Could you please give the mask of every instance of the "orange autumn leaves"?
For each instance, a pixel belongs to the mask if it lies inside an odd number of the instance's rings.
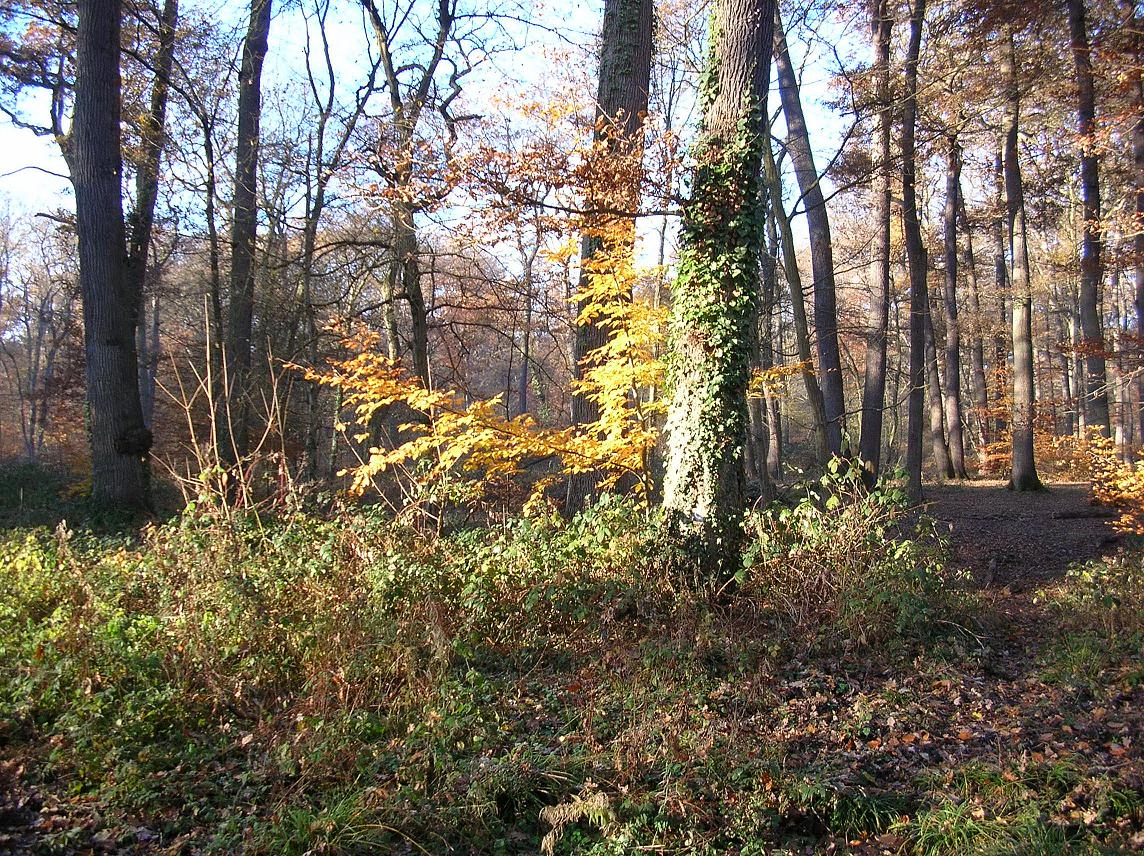
[[[1093,494],[1098,501],[1116,510],[1120,514],[1114,525],[1121,533],[1144,534],[1144,462],[1131,463],[1122,461],[1113,440],[1094,433],[1087,442],[1086,453],[1091,478]]]

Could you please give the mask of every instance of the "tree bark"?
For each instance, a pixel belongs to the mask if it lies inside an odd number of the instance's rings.
[[[743,536],[741,523],[744,501],[742,453],[747,420],[746,391],[749,378],[750,326],[756,317],[758,257],[763,236],[758,201],[765,111],[774,10],[772,0],[718,0],[712,14],[712,39],[701,129],[695,148],[695,168],[691,197],[685,205],[679,274],[673,302],[674,336],[672,363],[674,389],[667,416],[667,461],[663,500],[667,525],[703,563],[706,573],[720,575],[734,568]]]
[[[1001,437],[1007,429],[1007,420],[1004,414],[1004,387],[1007,381],[1009,345],[1009,335],[1003,331],[1011,328],[1011,320],[1007,307],[1007,296],[1011,290],[1010,286],[1006,253],[1005,224],[1007,208],[1005,189],[1004,156],[1004,140],[1001,139],[994,160],[994,204],[995,214],[992,225],[994,276],[997,303],[998,333],[994,340],[993,371],[996,380],[994,401],[995,421],[994,429],[996,437]]]
[[[1135,107],[1137,115],[1133,133],[1133,149],[1135,177],[1135,233],[1133,244],[1135,292],[1134,301],[1136,324],[1137,348],[1144,348],[1144,74],[1141,70],[1141,66],[1138,62],[1135,77]],[[1144,434],[1144,372],[1138,372],[1137,382],[1138,410],[1137,420]],[[1144,55],[1144,22],[1136,17],[1136,46],[1137,56]]]
[[[119,0],[83,0],[78,4],[75,105],[68,159],[75,193],[81,288],[83,303],[86,382],[92,452],[92,488],[95,501],[129,507],[145,507],[149,500],[144,461],[151,448],[151,434],[145,426],[140,402],[135,334],[138,321],[140,294],[126,274],[127,245],[122,205],[122,156],[120,132],[120,24],[122,9]]]
[[[239,79],[237,115],[236,162],[234,181],[228,335],[226,345],[226,387],[221,405],[220,458],[231,465],[237,463],[248,454],[249,432],[249,408],[245,399],[251,364],[255,280],[254,263],[258,219],[257,197],[261,108],[261,73],[267,49],[273,0],[251,0],[249,22],[243,48]]]
[[[968,296],[973,319],[970,340],[970,379],[974,416],[975,436],[974,440],[979,463],[979,470],[985,469],[989,439],[989,428],[986,415],[988,410],[988,386],[985,369],[984,344],[982,327],[984,319],[976,268],[972,229],[964,205],[964,199],[959,192],[959,206],[965,240],[965,268],[968,288]]]
[[[876,480],[880,470],[885,399],[888,317],[890,294],[891,212],[891,188],[890,181],[892,116],[889,95],[890,59],[893,16],[887,0],[873,0],[870,5],[872,39],[875,46],[874,74],[878,109],[878,123],[872,191],[876,232],[874,237],[870,267],[871,293],[870,328],[867,341],[859,448],[859,455],[871,484]]]
[[[596,142],[618,158],[639,158],[643,149],[643,124],[648,106],[652,51],[653,12],[651,0],[605,0],[596,111]],[[589,261],[601,251],[617,254],[634,254],[635,234],[634,212],[638,209],[640,188],[636,186],[620,188],[605,198],[588,198],[588,207],[632,213],[632,217],[596,215],[597,224],[583,236],[581,250],[581,289],[587,283]],[[586,305],[577,300],[573,347],[574,367],[577,378],[582,377],[584,358],[606,343],[608,332],[595,320],[580,317]],[[586,473],[571,476],[566,510],[573,511],[581,509],[596,490],[596,474]],[[574,390],[571,403],[572,424],[589,425],[599,421],[599,406],[588,397]]]
[[[937,354],[937,344],[931,311],[925,314],[926,384],[929,415],[931,446],[937,474],[939,478],[951,479],[956,477],[948,443],[946,437],[946,424]]]
[[[811,341],[801,276],[798,268],[794,238],[789,219],[785,211],[781,194],[781,181],[770,145],[771,136],[768,132],[762,153],[765,179],[768,186],[770,203],[769,214],[779,233],[784,273],[790,295],[793,325],[806,396],[811,411],[816,447],[816,455],[819,463],[825,465],[830,456],[826,427],[825,407],[814,366]]]
[[[1012,431],[1012,468],[1009,487],[1017,491],[1041,490],[1042,486],[1036,470],[1034,451],[1035,392],[1032,338],[1032,302],[1022,177],[1018,156],[1018,136],[1020,113],[1020,103],[1014,37],[1008,33],[1002,46],[1002,80],[1005,91],[1003,127],[1004,141],[1004,174],[1009,227],[1010,253],[1013,263],[1012,277],[1013,401],[1011,421]]]
[[[957,217],[959,205],[961,165],[961,150],[955,131],[951,131],[948,141],[944,222],[945,279],[943,293],[944,318],[946,329],[944,359],[945,365],[944,414],[948,433],[949,454],[953,478],[967,479],[962,421],[960,335],[957,300],[958,256],[957,233]]]
[[[1088,414],[1087,423],[1108,437],[1110,429],[1109,405],[1107,387],[1104,334],[1100,315],[1099,294],[1103,276],[1099,168],[1095,147],[1095,91],[1086,21],[1084,0],[1069,0],[1068,10],[1077,89],[1077,109],[1080,152],[1080,172],[1083,212],[1079,306],[1086,370],[1085,408]]]
[[[925,0],[915,0],[911,13],[911,29],[905,66],[905,101],[901,142],[902,166],[903,228],[908,260],[911,291],[910,314],[910,361],[906,467],[908,476],[908,492],[918,500],[922,493],[922,461],[923,413],[926,379],[926,317],[929,311],[927,275],[928,271],[928,256],[922,240],[916,197],[916,136],[918,63],[925,13]]]
[[[843,438],[845,414],[844,390],[838,334],[835,275],[829,218],[802,108],[798,85],[776,3],[773,40],[780,95],[788,131],[787,148],[790,153],[807,217],[814,282],[814,315],[820,385],[823,397],[828,445],[831,455],[843,454]]]

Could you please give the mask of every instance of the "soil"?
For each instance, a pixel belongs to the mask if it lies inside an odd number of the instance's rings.
[[[979,586],[1023,592],[1062,577],[1071,564],[1097,559],[1118,542],[1110,523],[1117,516],[1110,510],[1094,503],[1087,483],[1053,483],[1045,491],[1019,493],[1007,490],[1004,481],[975,481],[963,483],[926,486],[924,498],[928,515],[932,517],[939,534],[949,539],[952,565],[970,573]]]

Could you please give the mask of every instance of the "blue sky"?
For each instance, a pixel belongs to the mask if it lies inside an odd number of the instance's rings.
[[[0,172],[0,210],[7,208],[15,216],[72,206],[70,187],[63,175],[66,171],[55,142],[4,122],[0,122],[0,151],[5,152],[4,167]],[[803,82],[803,99],[820,170],[824,167],[839,145],[845,125],[843,118],[825,108],[832,63],[824,44],[819,44],[806,64]],[[499,58],[494,65],[468,81],[471,98],[507,85],[501,73],[506,72],[524,84],[544,81],[548,72],[544,49],[555,41],[541,30],[532,30],[527,41],[528,47],[523,54]],[[275,16],[264,80],[268,89],[297,75],[305,39],[305,27],[300,14],[294,9]],[[587,51],[600,19],[601,3],[596,0],[577,0],[558,4],[533,4],[533,12],[572,42],[579,42]],[[349,80],[355,67],[360,64],[363,47],[359,13],[351,3],[337,12],[332,41],[339,46],[334,59]],[[193,5],[240,29],[245,4],[218,0],[203,0]],[[807,49],[792,33],[791,48],[797,65],[803,65]],[[43,99],[28,97],[24,105],[30,117],[43,112]],[[777,105],[777,96],[772,95],[772,111]]]

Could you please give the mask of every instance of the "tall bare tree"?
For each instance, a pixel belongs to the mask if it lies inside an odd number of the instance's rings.
[[[220,401],[219,423],[222,459],[234,464],[247,454],[249,439],[249,408],[245,392],[251,368],[255,283],[255,254],[258,218],[257,194],[261,114],[262,110],[261,77],[268,46],[273,0],[250,0],[249,22],[243,46],[239,80],[235,176],[234,180],[229,307],[229,322],[226,345],[226,390]]]
[[[910,358],[906,466],[910,495],[920,498],[922,489],[922,459],[923,415],[926,381],[926,324],[929,311],[928,286],[928,256],[922,238],[918,212],[916,184],[916,138],[918,66],[925,15],[925,0],[915,0],[911,10],[910,34],[905,65],[905,97],[901,135],[903,228],[907,252],[911,293],[909,334]]]
[[[886,381],[887,335],[890,289],[891,219],[891,139],[893,120],[890,102],[890,59],[893,18],[893,12],[888,0],[872,0],[869,4],[871,36],[875,49],[875,58],[872,70],[878,112],[872,193],[874,205],[875,231],[870,267],[871,301],[863,390],[859,454],[870,480],[876,478],[880,470]]]
[[[828,213],[810,142],[797,79],[776,3],[773,40],[780,95],[788,131],[787,145],[807,215],[814,286],[813,292],[814,320],[820,381],[823,396],[828,444],[831,454],[842,454],[845,413],[844,390],[838,334],[837,299],[832,240]]]
[[[943,222],[945,277],[942,295],[944,311],[945,331],[944,363],[945,367],[944,412],[947,429],[950,464],[954,478],[967,478],[963,430],[961,390],[961,334],[959,322],[957,295],[958,271],[958,250],[957,231],[962,163],[961,147],[955,129],[951,129],[947,141],[946,188]]]
[[[1109,436],[1110,426],[1103,327],[1100,315],[1100,289],[1103,277],[1099,167],[1096,149],[1095,88],[1088,35],[1084,0],[1069,0],[1068,7],[1072,52],[1074,56],[1080,157],[1080,178],[1083,214],[1079,311],[1086,371],[1086,385],[1084,401],[1088,425],[1096,428],[1105,436]]]
[[[606,0],[604,8],[596,108],[596,140],[617,157],[638,159],[643,149],[643,123],[648,107],[652,52],[653,8],[651,0]],[[617,216],[598,216],[599,226],[581,239],[582,280],[587,277],[586,264],[605,248],[606,239],[625,245],[606,248],[614,257],[634,251],[634,215],[639,205],[639,181],[610,194],[613,198],[588,198],[587,207],[622,212]],[[591,352],[605,344],[606,332],[594,319],[584,319],[575,325],[572,353],[578,375],[584,360]],[[584,395],[574,392],[572,399],[572,422],[580,425],[594,423],[600,418],[596,402]],[[567,505],[570,511],[581,507],[596,482],[589,473],[571,478]],[[583,305],[577,305],[578,313],[583,311]]]
[[[1042,486],[1036,470],[1034,451],[1035,392],[1034,387],[1034,357],[1032,337],[1032,299],[1022,171],[1019,160],[1018,138],[1020,118],[1020,96],[1016,50],[1011,30],[1003,36],[1001,45],[1002,85],[1004,89],[1003,135],[1004,143],[1004,174],[1012,265],[1012,308],[1013,398],[1011,422],[1012,438],[1012,468],[1009,487],[1018,491],[1040,490]]]

